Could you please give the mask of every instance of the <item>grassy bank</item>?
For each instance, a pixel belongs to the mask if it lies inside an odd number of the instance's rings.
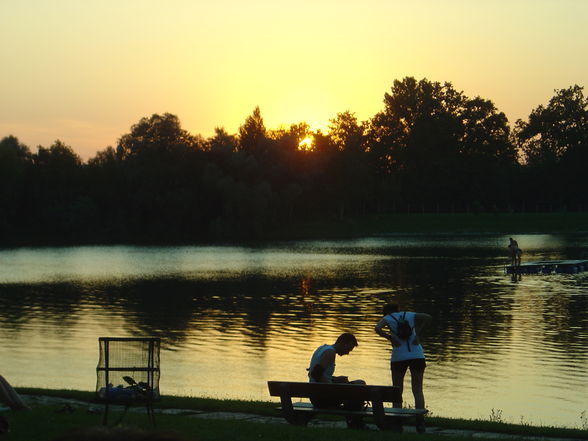
[[[541,233],[567,233],[588,232],[588,213],[565,213],[494,213],[468,214],[464,213],[452,214],[397,214],[375,215],[326,220],[298,224],[270,233],[270,239],[338,238],[401,234],[464,234],[485,233],[506,234]]]
[[[333,438],[342,437],[351,441],[360,440],[380,440],[389,439],[390,433],[372,431],[368,432],[315,428],[311,430],[283,424],[265,424],[242,421],[223,421],[194,418],[184,415],[168,415],[156,414],[157,425],[160,430],[177,432],[189,440],[224,441],[233,441],[237,432],[239,441],[280,440],[322,441]],[[35,407],[31,412],[5,412],[1,413],[10,421],[12,429],[1,441],[50,440],[61,434],[80,428],[101,425],[102,415],[88,412],[83,408],[78,408],[71,413],[59,412],[61,406],[44,405]],[[587,439],[588,432],[584,430],[533,426],[521,424],[507,424],[502,422],[440,418],[435,416],[427,418],[428,425],[452,429],[468,430],[510,434],[524,436],[543,436],[564,438]],[[210,412],[219,411],[242,412],[260,415],[277,416],[276,403],[265,402],[165,396],[157,407],[206,411]],[[94,397],[94,393],[78,391],[19,388],[19,393],[24,394],[53,396],[73,399],[91,403]],[[150,430],[146,416],[142,414],[128,413],[123,423]],[[408,432],[402,435],[400,439],[424,439]],[[461,436],[451,437],[443,436],[443,440],[464,440]],[[113,414],[110,420],[115,422],[117,415]],[[92,407],[101,408],[94,403]]]

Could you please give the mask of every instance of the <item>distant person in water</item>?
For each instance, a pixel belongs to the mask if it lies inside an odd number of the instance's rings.
[[[509,243],[508,247],[511,260],[511,265],[514,266],[520,266],[521,262],[522,250],[519,248],[518,243],[515,239],[511,238],[509,238]]]
[[[364,380],[357,380],[349,381],[347,376],[334,376],[336,355],[343,356],[349,354],[358,344],[357,340],[353,334],[349,333],[343,333],[337,338],[336,342],[330,345],[324,344],[318,347],[312,355],[308,371],[309,382],[330,383],[344,383],[365,384]],[[341,405],[348,410],[359,410],[364,406],[364,401],[344,401],[337,399],[321,399],[319,400],[311,398],[311,402],[318,408],[335,408]],[[365,427],[361,417],[348,417],[347,424],[349,428],[358,429],[364,429]]]
[[[383,306],[383,317],[375,326],[375,332],[390,341],[392,345],[391,366],[392,381],[393,385],[399,387],[402,394],[405,374],[410,368],[412,390],[414,397],[416,409],[425,409],[425,402],[423,390],[423,382],[426,365],[424,351],[420,343],[420,337],[424,328],[428,325],[432,318],[429,314],[404,311],[400,311],[399,304],[391,303]],[[417,416],[417,431],[421,433],[425,432],[424,416]],[[402,402],[394,403],[394,407],[402,407]]]

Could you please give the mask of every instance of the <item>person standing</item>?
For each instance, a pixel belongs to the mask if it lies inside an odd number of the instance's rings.
[[[330,345],[324,344],[318,347],[314,352],[311,358],[308,372],[309,382],[334,383],[342,383],[365,384],[365,380],[357,380],[349,381],[347,376],[334,376],[336,355],[343,356],[349,354],[358,344],[356,337],[350,333],[343,333],[337,338],[336,342]],[[360,410],[363,406],[365,402],[349,401],[345,401],[334,399],[313,399],[311,396],[311,402],[318,408],[335,408],[341,405],[348,410]],[[358,429],[366,429],[361,417],[348,417],[347,424],[349,428]]]
[[[376,324],[374,329],[377,334],[392,342],[391,369],[393,386],[399,387],[402,396],[405,373],[410,368],[412,390],[414,397],[416,409],[425,409],[425,402],[423,388],[424,373],[426,366],[424,351],[419,338],[422,332],[428,325],[432,318],[429,314],[404,311],[400,311],[399,304],[391,303],[384,306],[382,319]],[[417,417],[417,430],[420,434],[425,431],[424,422],[424,417]],[[395,407],[402,408],[402,403],[394,403]]]
[[[520,266],[521,262],[522,251],[519,247],[518,243],[515,239],[511,238],[509,238],[509,245],[508,245],[510,257],[511,257],[511,265],[514,266]]]

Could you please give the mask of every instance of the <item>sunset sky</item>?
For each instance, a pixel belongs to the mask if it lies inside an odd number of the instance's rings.
[[[479,96],[493,101],[512,123],[552,97],[555,90],[575,85],[588,86],[588,0],[425,0],[417,1],[377,0],[173,0],[163,1],[141,0],[0,0],[0,138],[12,134],[35,151],[38,144],[48,147],[58,138],[70,146],[85,160],[109,145],[116,145],[117,139],[142,117],[167,112],[178,115],[185,129],[196,135],[211,136],[218,125],[233,134],[258,105],[268,129],[305,121],[314,129],[325,128],[336,113],[351,110],[361,120],[368,119],[383,108],[382,98],[395,80],[408,76],[450,83],[470,97]]]

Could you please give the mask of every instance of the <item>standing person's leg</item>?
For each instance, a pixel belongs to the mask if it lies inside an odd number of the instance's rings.
[[[408,367],[408,362],[404,361],[400,361],[398,362],[391,362],[392,383],[394,387],[395,386],[399,387],[401,395],[401,402],[394,402],[393,406],[397,408],[402,408],[402,398],[404,378]]]
[[[425,409],[425,401],[423,389],[424,372],[426,367],[426,363],[424,359],[411,360],[410,371],[411,369],[411,381],[412,391],[414,396],[416,409]],[[424,415],[420,415],[416,417],[416,429],[418,433],[424,433],[425,431]]]
[[[425,402],[423,388],[424,373],[426,365],[424,359],[413,360],[410,368],[411,374],[411,382],[412,390],[415,401],[415,409],[425,409]]]

